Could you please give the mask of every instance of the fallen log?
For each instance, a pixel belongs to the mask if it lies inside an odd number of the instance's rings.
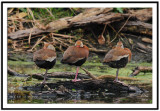
[[[63,78],[74,79],[74,78],[76,74],[77,73],[69,72],[54,72],[52,73],[47,73],[47,78]],[[90,77],[88,75],[80,73],[78,73],[78,78],[81,79],[89,79]],[[43,80],[44,78],[45,77],[41,74],[32,74],[33,79],[34,78]]]
[[[91,78],[90,77],[84,74],[80,74],[79,73],[78,78],[84,79],[88,79],[90,80],[82,80],[77,82],[67,81],[62,81],[55,83],[46,83],[46,85],[45,86],[42,84],[38,84],[34,86],[28,86],[22,87],[26,90],[41,91],[46,89],[46,87],[45,87],[47,84],[47,91],[48,89],[50,90],[58,88],[61,86],[63,86],[65,89],[70,90],[74,89],[77,90],[92,91],[103,90],[103,91],[107,90],[113,92],[142,92],[144,91],[136,87],[127,85],[123,83],[117,83],[110,79],[99,79],[90,75],[95,80],[91,79],[88,78]],[[73,79],[75,77],[75,73],[69,72],[53,72],[55,73],[51,73],[47,74],[47,78],[66,78]],[[43,79],[43,76],[40,74],[34,74],[30,75],[24,74],[26,75],[16,73],[16,72],[8,67],[8,74],[13,75],[11,76],[26,77],[32,77],[38,79]],[[111,78],[113,78],[112,76]]]
[[[122,30],[122,32],[131,33],[132,34],[139,35],[150,36],[151,39],[152,35],[152,24],[147,23],[139,21],[128,21],[127,23]],[[113,26],[117,29],[120,29],[122,25],[123,25],[125,21],[124,21],[117,23],[116,22],[111,26]]]
[[[141,41],[152,44],[152,39],[150,39],[145,37],[141,39],[143,40]]]
[[[12,76],[24,77],[28,77],[28,75],[26,74],[19,74],[15,71],[12,69],[8,67],[7,68],[8,74]]]
[[[45,32],[45,31],[35,27],[33,28],[23,30],[19,30],[15,32],[8,34],[8,38],[13,39],[23,39],[24,37],[28,37],[31,33],[32,36],[37,35],[38,35]]]
[[[143,90],[139,88],[134,86],[130,86],[122,83],[117,83],[112,81],[104,80],[84,80],[76,82],[68,81],[61,81],[54,83],[46,83],[46,85],[38,84],[37,84],[34,86],[28,86],[22,87],[25,89],[23,90],[36,91],[41,91],[48,90],[48,89],[50,90],[59,89],[60,85],[62,87],[63,85],[63,89],[64,89],[70,92],[71,90],[71,93],[73,89],[77,91],[93,92],[102,91],[114,92],[143,92]],[[63,92],[65,91],[60,91]],[[46,88],[47,85],[47,89]]]
[[[152,52],[152,48],[141,43],[137,42],[137,47],[143,50],[148,52]]]
[[[124,24],[123,21],[130,16],[132,17],[136,17],[139,21],[128,21],[126,25],[123,29],[122,31],[137,33],[143,34],[147,35],[152,36],[152,24],[145,23],[143,22],[147,21],[152,18],[152,10],[150,7],[149,9],[135,10],[131,11],[127,14],[123,14],[111,12],[114,9],[112,8],[89,8],[91,9],[87,9],[83,12],[73,17],[68,17],[62,18],[58,20],[51,22],[41,29],[40,27],[35,27],[30,29],[22,30],[21,30],[8,34],[8,38],[15,39],[21,39],[25,37],[29,37],[31,34],[31,38],[32,40],[32,36],[38,35],[42,33],[50,32],[54,32],[60,30],[77,26],[82,26],[90,24],[107,24],[114,23],[118,25],[120,28],[122,25],[120,24]],[[62,36],[64,38],[71,38],[71,36],[65,36],[59,35]],[[56,36],[58,35],[56,34],[55,34]],[[117,23],[118,21],[118,24]]]
[[[152,19],[152,8],[148,8],[148,9],[134,10],[129,10],[129,14],[130,13],[135,16],[138,20],[145,22],[146,22]]]
[[[86,79],[92,80],[90,79],[97,80],[105,80],[103,79],[113,81],[115,78],[115,76],[109,75],[102,75],[98,77],[95,76],[89,72],[84,68],[81,67],[81,69],[85,71],[86,73],[87,74],[78,73],[78,79],[83,79],[81,80]],[[47,73],[47,80],[50,78],[61,78],[74,79],[74,78],[76,74],[77,73],[71,72],[54,72],[50,73]],[[44,74],[20,74],[15,71],[12,69],[8,67],[8,74],[12,76],[23,77],[31,77],[39,80],[43,80],[44,78]],[[131,78],[123,77],[119,77],[119,79],[123,81],[123,80],[128,81],[138,81],[141,79]]]
[[[76,73],[70,72],[54,72],[52,73],[47,73],[47,78],[63,78],[74,79]],[[8,70],[8,74],[12,76],[23,77],[27,77],[31,76],[36,79],[43,80],[44,78],[43,74],[20,74],[15,71],[9,67],[6,69]],[[88,75],[80,73],[78,73],[78,78],[83,79],[89,79],[90,77]]]
[[[33,35],[37,35],[41,33],[50,32],[55,32],[55,31],[64,29],[69,28],[76,26],[82,26],[86,25],[90,23],[105,24],[107,24],[124,19],[124,18],[121,13],[117,13],[109,12],[114,8],[90,8],[92,9],[87,9],[87,11],[85,11],[76,16],[72,17],[68,17],[62,18],[58,20],[51,22],[48,24],[47,24],[45,29],[40,29],[37,27],[36,27],[29,29],[23,30],[19,30],[19,31],[8,34],[8,37],[12,39],[16,39],[26,37],[28,37],[31,33],[32,37]],[[32,33],[31,31],[32,29]]]
[[[90,53],[91,52],[100,53],[107,53],[108,51],[109,50],[104,50],[93,48],[89,48]]]
[[[141,72],[145,73],[148,72],[152,72],[152,67],[142,66],[138,66],[134,69],[133,70],[133,71],[130,75],[130,77],[136,76]]]
[[[52,73],[48,73],[47,75],[47,79],[50,78],[63,78],[74,79],[76,73],[70,72],[54,72]],[[33,76],[31,77],[39,80],[43,80],[44,78],[43,74],[19,74],[15,71],[11,69],[8,67],[8,74],[12,76],[23,77],[30,77]],[[90,77],[89,76],[85,74],[79,73],[78,76],[79,79],[89,79]]]
[[[93,89],[95,82],[96,84],[95,80],[91,82],[87,81],[83,81],[83,85],[79,85],[80,83],[77,84],[70,81],[61,82],[55,83],[48,83],[45,85],[36,84],[35,86],[27,86],[23,87],[24,91],[23,90],[14,92],[9,92],[8,95],[8,100],[12,100],[19,99],[30,96],[33,98],[31,99],[41,99],[39,100],[45,99],[53,101],[53,100],[57,103],[65,100],[66,101],[74,101],[76,104],[76,100],[93,100],[93,97],[95,101],[96,100],[100,98],[102,98],[104,102],[105,101],[109,100],[110,97],[113,97],[113,99],[115,98],[119,100],[120,99],[128,97],[133,97],[133,98],[138,95],[140,95],[143,93],[147,92],[146,90],[133,86],[122,86],[125,87],[124,89],[120,91],[116,90],[117,88],[117,87],[122,88],[121,84],[120,86],[114,87],[112,87],[112,85],[105,86],[105,83],[103,87],[101,88],[100,86],[99,89],[97,83],[94,89]],[[91,88],[89,87],[90,89],[87,88],[87,86],[90,86],[91,84]],[[86,89],[87,90],[82,90],[82,89]],[[31,92],[31,91],[35,91],[36,92]],[[115,97],[112,95],[116,95]],[[60,85],[63,84],[65,85]],[[107,88],[109,89],[104,89]],[[102,83],[101,81],[100,83]],[[66,86],[68,87],[65,87]],[[73,87],[70,87],[71,86]],[[86,88],[83,88],[84,87]],[[74,89],[75,88],[77,89]],[[77,90],[78,89],[80,90]],[[94,90],[91,90],[92,89]]]

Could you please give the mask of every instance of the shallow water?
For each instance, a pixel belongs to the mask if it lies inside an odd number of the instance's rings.
[[[21,87],[28,86],[32,86],[36,84],[41,82],[41,80],[37,80],[32,78],[18,77],[8,76],[8,103],[41,103],[74,103],[72,104],[81,103],[95,103],[99,104],[118,103],[133,103],[137,104],[141,103],[152,103],[152,83],[150,82],[152,78],[152,74],[148,73],[144,74],[142,73],[135,77],[136,78],[143,78],[143,80],[141,81],[124,81],[125,83],[130,84],[133,86],[137,86],[145,90],[147,92],[141,93],[139,92],[135,93],[131,93],[123,92],[119,93],[103,91],[97,91],[97,93],[89,92],[84,92],[83,94],[79,91],[75,91],[77,90],[73,89],[72,94],[68,94],[67,96],[63,96],[63,94],[59,96],[53,94],[48,91],[44,92],[38,91],[39,92],[25,90]],[[42,73],[42,75],[45,71],[45,70],[37,68],[34,63],[19,62],[9,61],[8,64],[10,67],[19,73],[24,74]],[[104,66],[100,63],[91,63],[89,62],[84,65],[85,68],[93,74],[97,76],[98,76],[106,74],[111,75],[115,75],[116,69],[113,69],[106,66]],[[73,67],[66,65],[62,65],[58,62],[54,68],[49,71],[50,72],[75,72],[75,67]],[[126,68],[121,69],[120,72],[119,76],[126,77],[132,72],[132,69],[138,64],[133,63],[129,63]],[[46,81],[49,82],[56,82],[60,80],[61,81],[69,81],[69,79],[61,78],[54,79],[56,78]],[[150,66],[153,64],[149,63],[143,63],[141,65],[146,66]],[[80,71],[81,73],[85,73],[81,70]]]

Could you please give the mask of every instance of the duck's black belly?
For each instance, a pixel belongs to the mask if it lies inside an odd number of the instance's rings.
[[[106,63],[108,65],[113,68],[121,68],[125,67],[128,62],[128,57],[125,57],[117,61],[113,61]]]
[[[74,63],[69,62],[65,62],[62,58],[61,63],[66,64],[78,66],[81,66],[84,62],[85,64],[85,62],[87,58],[83,58],[85,59],[78,60],[78,61]]]
[[[55,58],[52,62],[43,60],[38,60],[34,61],[37,66],[41,68],[48,69],[49,69],[53,68],[54,64],[55,66],[56,60]]]
[[[74,63],[69,63],[69,65],[81,66],[84,62],[85,64],[86,58],[85,58],[83,59],[82,59]]]

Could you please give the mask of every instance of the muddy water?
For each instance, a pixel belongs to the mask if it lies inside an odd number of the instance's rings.
[[[42,81],[34,79],[33,78],[17,77],[13,77],[8,75],[8,103],[12,104],[17,103],[49,103],[47,104],[54,103],[74,103],[72,104],[81,103],[95,103],[99,104],[112,103],[133,103],[137,104],[148,103],[148,104],[152,103],[152,86],[150,82],[142,81],[134,82],[134,83],[131,81],[127,83],[130,84],[143,88],[145,92],[130,93],[124,92],[119,93],[104,91],[91,92],[82,92],[78,90],[72,89],[72,93],[68,94],[56,94],[46,90],[47,91],[40,91],[26,90],[22,87],[28,86],[32,86]],[[37,68],[34,64],[35,63],[27,63],[9,62],[8,65],[13,69],[19,73],[24,74],[40,73],[44,74],[44,70],[42,69]],[[107,71],[111,74],[113,74],[109,71],[113,69],[104,68],[107,67],[102,65],[98,66],[100,65],[96,63],[89,64],[91,63],[86,63],[85,67],[89,69],[91,68],[93,70],[88,70],[95,74],[96,75],[106,74]],[[60,63],[56,63],[58,64],[54,67],[54,70],[50,70],[50,72],[57,72],[59,71],[64,72],[66,71],[71,72],[75,71],[75,67],[66,66],[62,66]],[[70,81],[67,79],[62,79],[56,78],[58,79],[53,79],[46,81],[49,82],[66,81]],[[129,70],[134,67],[134,64],[129,64],[127,69],[125,69],[126,73],[130,73]],[[143,77],[152,78],[150,74],[142,74],[138,77],[145,78]],[[124,76],[129,76],[125,74]],[[115,71],[112,73],[115,74]],[[83,73],[85,72],[80,71]],[[149,65],[148,63],[147,66]],[[99,71],[96,70],[98,69]]]

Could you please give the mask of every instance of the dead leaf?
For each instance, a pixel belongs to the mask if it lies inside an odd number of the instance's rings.
[[[28,13],[23,12],[19,13],[17,13],[16,16],[18,18],[23,18],[28,15],[26,14]]]
[[[128,39],[130,44],[133,44],[133,40],[129,38],[130,39]]]
[[[100,45],[104,45],[105,43],[105,39],[103,35],[99,35],[98,38],[98,42]]]
[[[152,40],[148,38],[142,38],[142,40],[143,42],[152,43]]]

